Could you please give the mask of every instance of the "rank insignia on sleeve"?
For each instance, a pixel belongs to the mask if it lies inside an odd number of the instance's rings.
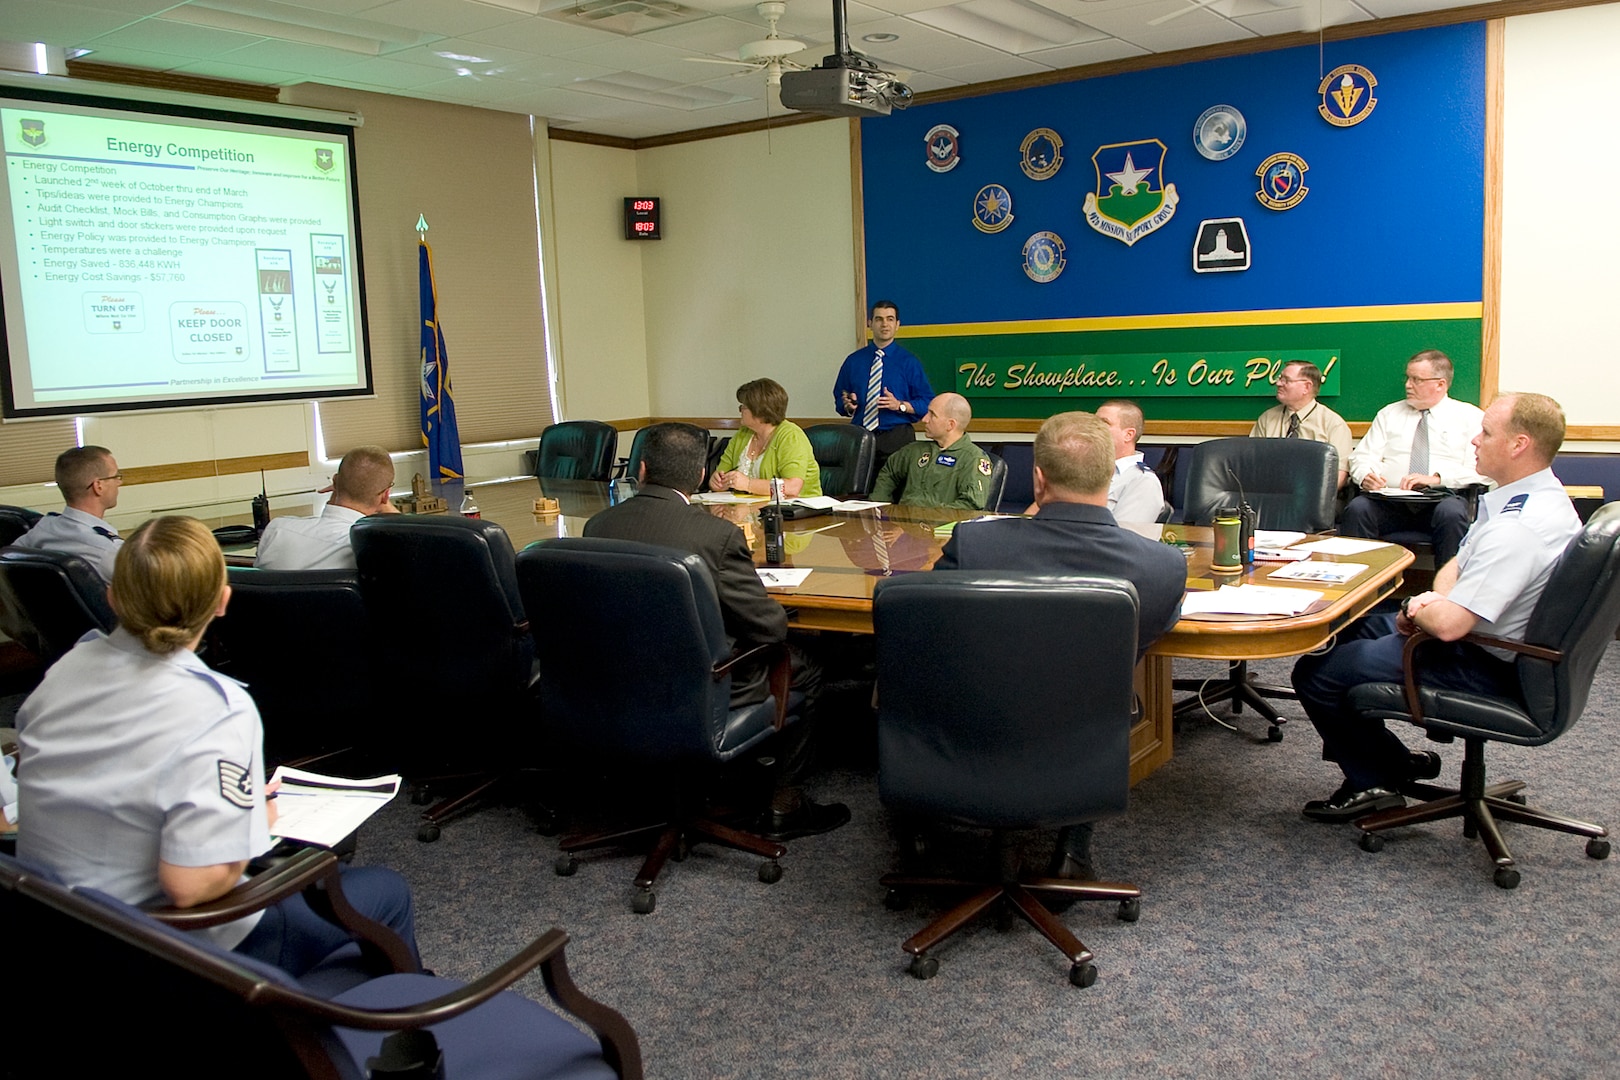
[[[1097,190],[1084,196],[1083,214],[1092,228],[1129,246],[1168,223],[1174,214],[1179,198],[1174,184],[1164,182],[1163,168],[1167,147],[1158,138],[1100,146],[1092,156],[1096,173]]]
[[[988,476],[993,472],[993,467],[988,458],[981,458],[977,465],[977,469],[983,475]]]
[[[1026,135],[1021,144],[1021,167],[1027,176],[1034,180],[1043,181],[1055,175],[1062,165],[1062,140],[1053,129],[1042,127],[1033,130]]]
[[[973,225],[984,233],[998,233],[1011,224],[1013,217],[1011,210],[1011,197],[1006,188],[998,184],[987,184],[978,191],[974,198],[973,209]]]
[[[240,808],[247,809],[252,807],[254,802],[253,777],[250,769],[224,759],[218,759],[217,763],[220,795],[228,802]]]
[[[1037,283],[1048,283],[1056,279],[1062,272],[1066,263],[1064,254],[1065,246],[1061,238],[1049,231],[1043,231],[1030,236],[1023,248],[1023,268],[1027,276]]]
[[[929,169],[937,173],[944,173],[953,169],[960,161],[960,134],[954,127],[944,124],[939,124],[930,129],[924,137],[926,149],[926,164]]]
[[[1308,168],[1307,164],[1300,156],[1286,152],[1279,152],[1265,159],[1256,170],[1255,174],[1261,178],[1260,190],[1256,192],[1257,199],[1267,208],[1279,211],[1287,210],[1299,204],[1306,196],[1308,189],[1304,183],[1304,175]]]
[[[1336,68],[1324,77],[1319,87],[1319,93],[1322,99],[1318,109],[1323,118],[1335,126],[1346,127],[1357,125],[1369,116],[1378,102],[1371,91],[1377,84],[1377,80],[1369,70],[1359,65],[1349,64]]]

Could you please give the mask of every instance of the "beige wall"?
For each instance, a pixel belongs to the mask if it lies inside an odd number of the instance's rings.
[[[1611,4],[1506,19],[1500,387],[1545,392],[1561,401],[1571,424],[1620,425],[1620,380],[1614,375],[1620,355],[1614,309],[1620,294],[1620,207],[1611,194],[1620,188],[1620,144],[1611,133],[1614,61],[1620,54],[1620,5]]]
[[[556,223],[547,240],[556,265],[555,284],[548,282],[557,314],[558,378],[564,418],[614,419],[649,415],[646,311],[643,298],[643,250],[668,241],[638,243],[623,239],[623,197],[665,194],[639,185],[636,151],[551,140],[549,185],[542,173],[542,198],[550,201],[548,218]]]
[[[664,239],[642,250],[646,314],[647,374],[653,415],[734,416],[736,386],[755,377],[772,376],[789,391],[791,416],[832,416],[831,387],[840,360],[854,348],[852,311],[855,305],[848,121],[828,121],[639,151],[637,170],[643,193],[664,198]]]

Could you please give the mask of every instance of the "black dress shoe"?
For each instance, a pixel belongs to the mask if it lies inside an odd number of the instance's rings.
[[[758,831],[771,840],[785,841],[832,831],[847,823],[851,817],[848,807],[843,803],[818,804],[805,797],[797,809],[785,813],[769,809],[762,817]]]
[[[1442,760],[1439,753],[1430,751],[1411,751],[1408,756],[1408,780],[1421,781],[1437,778],[1441,770]]]
[[[1330,823],[1344,823],[1372,813],[1405,806],[1405,797],[1386,787],[1373,787],[1361,790],[1353,790],[1347,783],[1326,800],[1312,800],[1306,803],[1301,813],[1313,820]]]
[[[1050,878],[1081,881],[1096,881],[1095,866],[1088,860],[1082,860],[1067,852],[1054,856],[1046,876]],[[1051,912],[1057,914],[1065,913],[1080,901],[1078,896],[1060,892],[1044,892],[1041,900]]]

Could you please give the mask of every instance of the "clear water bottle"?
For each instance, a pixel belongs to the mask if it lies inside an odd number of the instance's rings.
[[[464,496],[459,508],[459,512],[463,517],[472,518],[481,518],[481,513],[470,488],[465,491]]]

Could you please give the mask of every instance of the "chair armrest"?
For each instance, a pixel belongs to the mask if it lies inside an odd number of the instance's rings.
[[[769,657],[770,667],[768,678],[769,689],[776,701],[777,707],[774,727],[779,730],[786,726],[787,701],[791,680],[791,654],[784,641],[754,646],[745,650],[735,652],[713,668],[712,677],[717,680],[745,660]]]
[[[1419,695],[1418,667],[1415,654],[1419,646],[1430,640],[1439,640],[1418,629],[1407,640],[1403,652],[1404,686],[1407,705],[1412,722],[1422,724],[1424,718]],[[1562,662],[1564,657],[1561,651],[1545,647],[1479,633],[1470,633],[1458,640],[1479,645],[1502,649],[1556,663]]]
[[[642,1065],[638,1039],[627,1020],[615,1010],[586,996],[572,981],[567,969],[564,951],[569,936],[563,931],[554,927],[491,972],[444,995],[408,1007],[373,1009],[335,1003],[292,987],[266,983],[258,987],[253,996],[254,1004],[296,1011],[336,1025],[367,1030],[389,1031],[425,1027],[449,1020],[485,1003],[539,966],[548,992],[562,1008],[586,1023],[601,1040],[606,1061],[625,1080],[642,1080]]]
[[[408,944],[388,927],[362,915],[352,907],[341,887],[340,862],[335,853],[322,848],[302,847],[280,863],[250,878],[215,900],[183,909],[167,905],[146,910],[149,915],[166,925],[183,930],[198,930],[224,925],[267,908],[301,892],[314,913],[349,932],[358,942],[368,966],[373,970],[412,973],[421,971],[420,964]]]

